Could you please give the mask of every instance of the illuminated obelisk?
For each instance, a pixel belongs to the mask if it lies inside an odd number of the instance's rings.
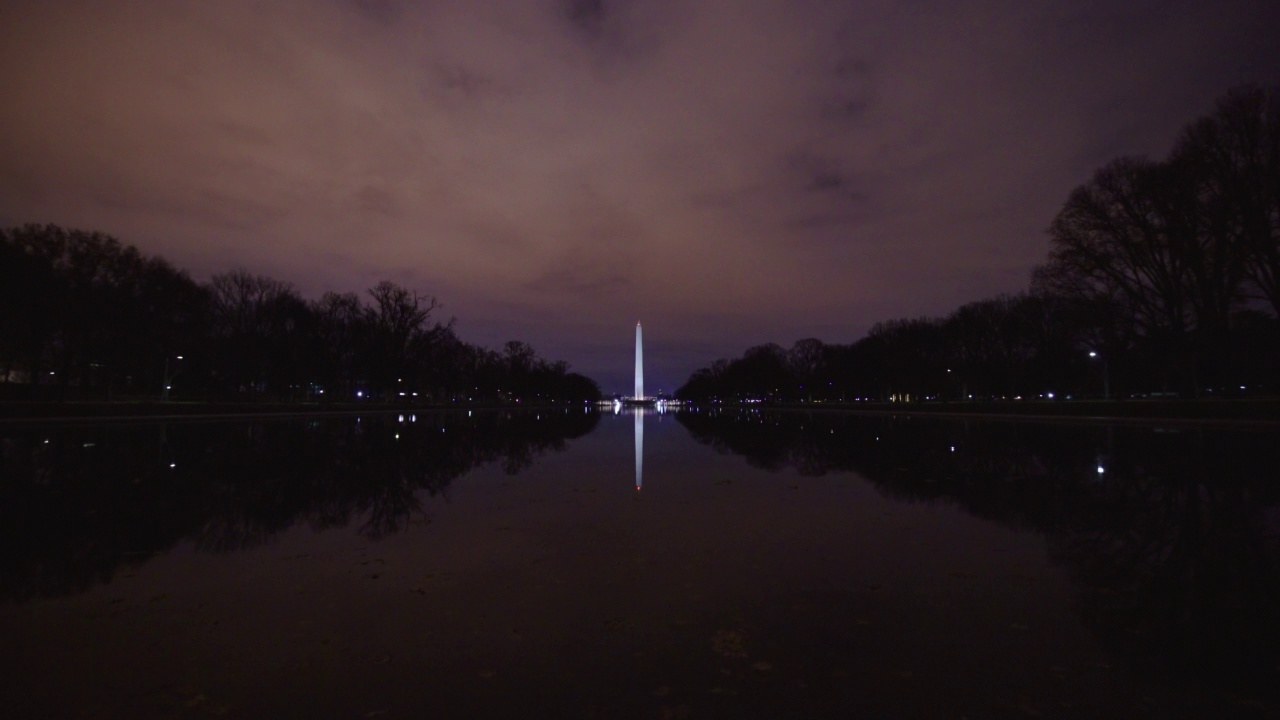
[[[639,401],[644,400],[643,368],[642,345],[642,330],[640,322],[637,322],[636,331],[635,356],[634,400]]]

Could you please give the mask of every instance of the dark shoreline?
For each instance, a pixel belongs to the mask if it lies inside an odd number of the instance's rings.
[[[172,420],[210,420],[215,419],[288,417],[322,415],[357,415],[473,409],[524,409],[525,404],[416,404],[367,402],[363,403],[195,402],[124,401],[106,402],[73,402],[0,402],[0,425],[39,422],[106,422]],[[579,407],[571,404],[528,405],[533,408]]]
[[[871,415],[884,414],[990,419],[1067,422],[1176,423],[1225,423],[1259,425],[1280,425],[1280,399],[1233,399],[1226,400],[1018,401],[974,402],[924,402],[902,403],[868,402],[845,403],[703,404],[697,407],[718,407],[799,410],[817,412],[846,412]]]
[[[886,403],[882,402],[826,403],[698,404],[693,407],[739,408],[821,412],[840,412],[1015,420],[1142,423],[1146,422],[1280,424],[1280,399],[1233,399],[1227,400],[1024,401]],[[258,417],[262,418],[319,415],[346,415],[405,412],[579,407],[575,404],[471,404],[337,403],[122,401],[16,402],[0,402],[0,424],[39,422],[107,422],[157,420],[201,420]]]

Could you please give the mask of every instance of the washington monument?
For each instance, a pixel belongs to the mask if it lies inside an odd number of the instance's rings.
[[[640,322],[637,322],[636,328],[635,351],[635,360],[634,391],[633,400],[640,401],[644,399],[643,364],[642,329]]]

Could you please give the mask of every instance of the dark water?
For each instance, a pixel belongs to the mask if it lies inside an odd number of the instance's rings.
[[[693,412],[639,417],[578,411],[439,413],[237,422],[0,428],[0,703],[6,717],[943,717],[1271,717],[1280,712],[1280,431],[1273,429],[1111,426],[913,419],[828,413]]]

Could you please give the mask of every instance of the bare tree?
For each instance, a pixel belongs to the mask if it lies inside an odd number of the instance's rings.
[[[436,342],[451,329],[453,323],[428,325],[431,314],[441,306],[435,298],[403,287],[388,281],[382,281],[367,292],[374,302],[364,310],[367,335],[365,339],[366,362],[372,373],[375,384],[389,397],[407,382],[413,386],[421,380],[423,369]]]
[[[1090,182],[1074,190],[1049,229],[1052,247],[1048,263],[1036,271],[1037,284],[1058,294],[1089,300],[1100,300],[1123,307],[1134,331],[1142,335],[1185,332],[1191,321],[1184,281],[1186,260],[1168,231],[1169,221],[1162,213],[1166,204],[1160,200],[1163,166],[1142,158],[1119,158],[1097,171]]]
[[[288,384],[288,378],[295,378],[294,365],[301,360],[300,346],[300,325],[308,309],[292,285],[264,276],[253,275],[243,269],[237,269],[211,277],[208,287],[211,296],[213,331],[219,342],[222,372],[230,382],[234,391],[256,394],[272,390],[283,391],[282,385]]]
[[[1198,120],[1185,129],[1173,154],[1174,161],[1187,165],[1198,179],[1197,208],[1211,235],[1205,240],[1215,244],[1218,254],[1230,253],[1242,261],[1241,271],[1246,274],[1258,293],[1280,318],[1280,89],[1247,86],[1231,90],[1220,100],[1214,113]]]

